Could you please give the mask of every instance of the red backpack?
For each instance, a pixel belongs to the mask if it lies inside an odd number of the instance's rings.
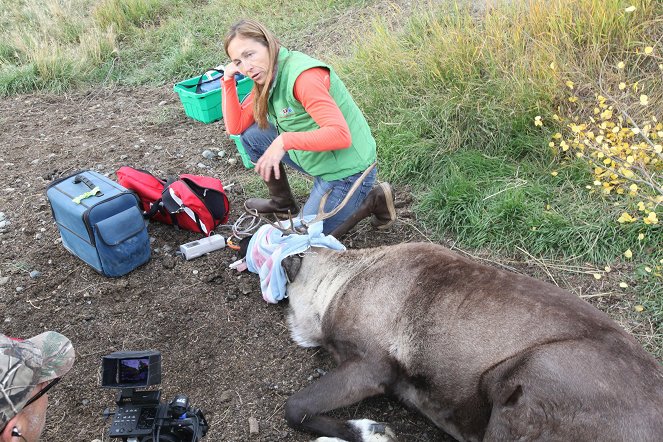
[[[211,177],[186,174],[181,174],[179,178],[166,180],[158,178],[146,171],[123,166],[116,173],[119,184],[135,192],[138,196],[141,202],[145,217],[168,224],[173,224],[183,229],[201,233],[209,237],[217,226],[227,221],[229,210],[229,202],[220,180]]]

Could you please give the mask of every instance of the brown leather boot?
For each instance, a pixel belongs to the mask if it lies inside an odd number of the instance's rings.
[[[394,196],[390,183],[384,182],[372,189],[356,211],[344,222],[330,233],[337,239],[342,237],[356,225],[360,221],[371,215],[371,224],[378,229],[385,229],[391,226],[396,220],[396,215],[394,203]]]
[[[251,198],[244,203],[245,210],[252,214],[256,213],[264,215],[273,214],[280,218],[288,218],[289,212],[294,218],[299,212],[299,207],[292,194],[283,164],[284,163],[280,163],[280,179],[275,179],[273,175],[270,180],[266,183],[271,199]]]

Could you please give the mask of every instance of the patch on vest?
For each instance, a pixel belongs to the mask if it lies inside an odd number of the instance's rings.
[[[294,112],[292,108],[290,107],[288,107],[283,109],[282,108],[281,113],[282,117],[287,117],[293,114]]]

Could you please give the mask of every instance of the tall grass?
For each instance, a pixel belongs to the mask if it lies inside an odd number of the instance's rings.
[[[192,0],[45,0],[37,2],[24,0],[0,0],[0,96],[39,89],[59,91],[69,87],[95,84],[101,81],[111,81],[127,84],[161,84],[187,78],[226,61],[222,44],[223,35],[231,23],[242,17],[255,17],[271,27],[285,43],[293,43],[293,37],[315,33],[316,23],[334,16],[338,11],[366,3],[366,0],[310,0],[299,2],[280,0],[212,0],[204,2]]]

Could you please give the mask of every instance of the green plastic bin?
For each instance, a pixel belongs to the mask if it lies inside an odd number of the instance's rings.
[[[230,139],[233,140],[240,155],[243,164],[246,169],[250,169],[254,168],[254,164],[251,161],[249,156],[245,150],[241,142],[241,139],[239,135],[229,135]]]
[[[187,116],[206,124],[222,119],[221,92],[221,88],[210,91],[201,93],[194,92],[200,76],[196,76],[180,82],[174,85],[174,90],[179,96]],[[250,78],[246,77],[237,82],[237,90],[240,102],[251,92],[253,86],[253,82]]]

